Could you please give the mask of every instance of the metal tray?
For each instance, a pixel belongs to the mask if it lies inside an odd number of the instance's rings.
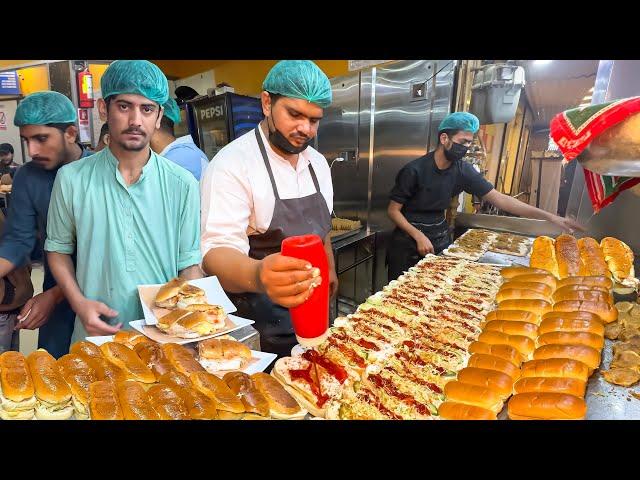
[[[529,254],[525,256],[519,256],[499,253],[495,252],[487,251],[477,260],[479,264],[480,263],[503,266],[519,265],[522,266],[529,266],[529,261],[530,257]]]
[[[361,227],[356,229],[345,231],[346,232],[331,237],[331,242],[334,243],[345,239],[355,235],[359,233],[364,227]]]

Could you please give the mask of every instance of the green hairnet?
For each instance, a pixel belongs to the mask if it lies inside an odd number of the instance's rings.
[[[173,98],[169,98],[169,100],[163,105],[164,109],[164,116],[168,117],[175,125],[180,124],[181,120],[180,110],[176,102]]]
[[[438,129],[439,131],[446,130],[461,130],[470,132],[475,134],[479,128],[479,119],[473,114],[466,112],[454,112],[445,117],[440,124]]]
[[[329,80],[322,70],[313,62],[308,60],[284,60],[277,63],[268,73],[263,83],[263,90],[288,97],[294,98],[303,99],[316,104],[323,108],[328,107],[332,101],[332,95],[331,86]]]
[[[114,95],[125,94],[135,94],[143,96],[152,101],[162,105],[169,99],[168,82],[165,76],[159,68],[151,62],[144,60],[119,60],[112,63],[106,70],[101,79],[101,89],[103,98],[107,98]]]
[[[31,94],[24,98],[18,105],[14,119],[14,126],[35,125],[45,125],[57,123],[75,123],[77,119],[77,114],[76,109],[69,98],[60,93],[52,91],[45,91]]]

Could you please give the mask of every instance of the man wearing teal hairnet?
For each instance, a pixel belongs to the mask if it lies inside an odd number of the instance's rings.
[[[151,148],[161,156],[165,157],[189,171],[199,182],[202,172],[208,163],[208,159],[205,153],[197,147],[189,133],[179,138],[175,138],[175,125],[178,125],[181,121],[180,109],[173,97],[169,99],[164,105],[164,114],[161,120],[160,127],[151,138]]]
[[[393,280],[414,265],[428,253],[441,253],[451,242],[448,224],[445,219],[445,211],[449,206],[452,198],[464,191],[478,197],[509,213],[520,216],[546,220],[570,232],[584,228],[572,220],[555,215],[524,203],[512,197],[499,192],[470,164],[462,160],[472,143],[479,126],[479,120],[475,115],[465,112],[454,112],[445,117],[439,126],[438,138],[439,144],[436,150],[405,165],[397,175],[395,185],[391,192],[388,214],[396,226],[391,238],[387,256],[389,269],[388,274],[389,280]]]
[[[4,232],[0,242],[0,279],[16,268],[29,263],[31,253],[37,244],[40,248],[46,234],[48,209],[54,181],[61,167],[91,154],[88,150],[84,150],[77,141],[78,130],[76,109],[69,98],[59,92],[46,91],[29,94],[18,105],[13,123],[19,127],[21,139],[25,142],[31,160],[19,169],[14,177],[12,199]],[[56,283],[45,258],[43,292],[30,299],[19,311],[17,329],[39,329],[38,347],[46,349],[56,358],[68,353],[75,315]]]
[[[330,213],[333,203],[333,190],[329,168],[324,156],[309,146],[315,136],[325,107],[330,106],[332,95],[330,81],[315,63],[307,60],[279,61],[265,77],[261,96],[264,119],[256,129],[231,142],[218,153],[207,168],[202,181],[202,236],[203,268],[208,274],[216,275],[238,308],[238,315],[255,320],[255,326],[261,332],[261,349],[287,356],[296,342],[288,309],[304,302],[321,281],[329,281],[332,293],[336,291],[337,283],[329,234],[331,227]],[[330,266],[330,279],[322,279],[308,262],[280,255],[280,245],[285,237],[315,233],[323,239]]]
[[[108,147],[81,162],[62,167],[53,188],[48,218],[46,249],[53,273],[77,315],[73,337],[74,342],[88,336],[113,334],[133,320],[143,317],[137,290],[137,285],[164,283],[179,274],[186,278],[200,278],[199,223],[199,186],[189,172],[153,152],[149,146],[150,139],[160,124],[163,113],[162,105],[169,99],[167,79],[157,66],[147,61],[133,60],[119,60],[109,66],[100,80],[103,97],[97,105],[102,120],[107,122],[110,136]],[[68,255],[77,249],[77,269],[73,268]]]

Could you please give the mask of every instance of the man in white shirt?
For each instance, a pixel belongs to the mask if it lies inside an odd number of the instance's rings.
[[[261,96],[264,119],[256,129],[231,142],[218,153],[207,168],[202,179],[202,224],[201,244],[204,272],[217,276],[238,309],[238,315],[252,319],[260,333],[262,349],[285,357],[296,342],[288,309],[306,301],[320,281],[319,271],[305,261],[280,255],[280,246],[283,239],[294,235],[317,234],[323,238],[330,268],[330,296],[337,291],[337,279],[329,234],[333,204],[333,190],[330,171],[325,157],[309,146],[316,134],[323,111],[331,102],[331,86],[325,74],[312,61],[281,61],[274,66],[265,79]]]

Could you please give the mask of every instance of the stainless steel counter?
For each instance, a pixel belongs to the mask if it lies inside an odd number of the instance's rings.
[[[563,233],[561,229],[548,221],[524,218],[493,215],[460,213],[456,217],[455,224],[456,228],[460,227],[465,228],[481,228],[501,232],[508,232],[533,237],[545,235],[555,237]]]
[[[590,379],[587,388],[587,393],[585,399],[588,405],[587,420],[600,420],[604,419],[613,420],[636,420],[640,419],[640,400],[632,396],[630,392],[640,393],[640,383],[630,387],[624,387],[611,384],[605,381],[601,374],[601,370],[608,370],[612,357],[612,347],[615,342],[610,340],[605,340],[605,347],[603,351],[602,360],[600,369],[595,372]]]
[[[260,343],[260,336],[258,332],[253,326],[249,325],[238,330],[234,331],[229,334],[233,337],[238,341],[243,343],[249,347],[250,349],[259,351],[261,350]]]

